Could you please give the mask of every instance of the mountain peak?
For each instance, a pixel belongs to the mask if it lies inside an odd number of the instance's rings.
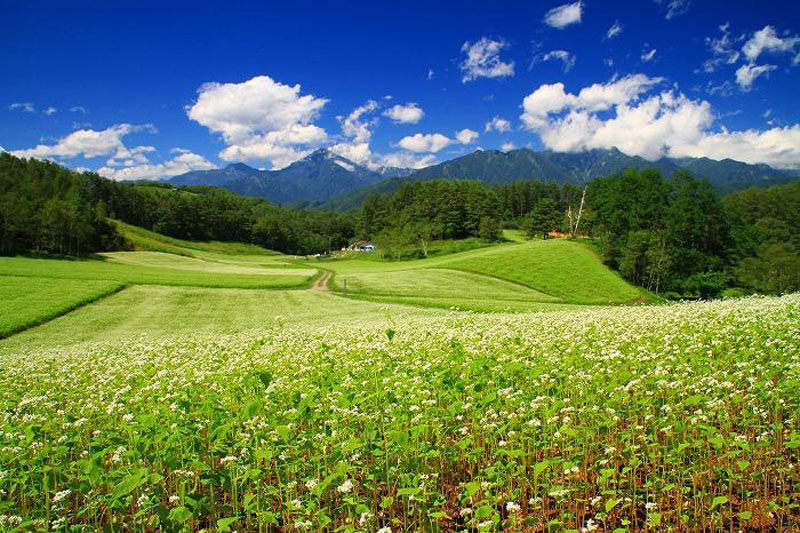
[[[257,170],[252,167],[246,164],[241,162],[236,162],[238,163],[233,163],[229,164],[225,167],[223,168],[228,169],[243,171],[250,171]]]

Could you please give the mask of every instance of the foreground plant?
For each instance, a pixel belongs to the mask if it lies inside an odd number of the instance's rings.
[[[161,342],[131,342],[21,354],[3,359],[0,369],[0,528],[12,530],[257,531],[299,530],[376,531],[538,531],[739,530],[788,529],[800,527],[798,484],[800,380],[800,295],[647,308],[609,308],[591,311],[513,315],[454,314],[438,319],[409,319],[387,330],[366,326],[324,330],[289,325],[245,335],[215,337],[193,336]]]

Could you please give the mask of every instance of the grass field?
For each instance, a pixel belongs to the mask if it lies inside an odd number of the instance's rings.
[[[122,285],[116,281],[96,280],[65,280],[46,278],[0,276],[0,300],[2,307],[0,314],[0,339],[66,313],[80,306],[108,295],[120,289]]]
[[[598,257],[585,243],[561,239],[498,245],[445,256],[413,261],[382,261],[355,258],[318,262],[322,266],[335,272],[334,287],[342,291],[345,278],[348,283],[348,290],[362,297],[373,295],[383,300],[392,295],[407,298],[415,283],[406,280],[420,279],[419,271],[424,268],[426,280],[436,277],[429,273],[434,269],[456,270],[482,275],[480,284],[472,286],[462,278],[453,280],[459,291],[451,290],[450,282],[423,284],[415,296],[438,305],[451,301],[455,291],[467,299],[495,300],[502,310],[502,302],[508,302],[508,307],[519,306],[513,302],[528,298],[531,303],[594,304],[627,304],[651,300],[651,296],[629,284],[602,264]],[[487,281],[487,276],[501,280],[493,285]],[[516,290],[509,284],[517,284]],[[464,308],[470,308],[468,301]]]
[[[21,347],[2,356],[0,379],[0,516],[6,529],[70,531],[510,531],[791,531],[800,525],[797,465],[800,457],[800,381],[799,296],[641,307],[612,307],[549,313],[484,314],[418,310],[388,318],[377,304],[355,302],[329,294],[135,287],[25,333],[71,327],[97,342],[71,347]],[[260,298],[279,295],[271,308],[287,316],[252,320],[263,329],[223,336],[202,325],[243,300],[242,292],[252,292],[250,310],[262,308]],[[121,322],[125,333],[115,338],[113,316],[137,306],[145,313],[151,298],[137,291],[158,291],[164,303],[154,305],[153,315],[133,313]],[[175,338],[152,335],[139,322],[181,332],[181,317],[199,331]],[[328,319],[358,304],[364,311],[327,325],[301,318],[304,311]],[[236,296],[202,303],[222,291]]]
[[[346,329],[353,323],[368,323],[391,327],[412,315],[416,318],[441,315],[435,311],[397,305],[348,300],[326,292],[237,289],[211,289],[191,287],[133,286],[88,307],[77,310],[41,326],[19,334],[0,342],[0,354],[33,349],[50,348],[90,342],[116,342],[137,338],[155,339],[195,333],[216,334],[229,334],[258,329],[303,325],[308,327],[338,325]]]

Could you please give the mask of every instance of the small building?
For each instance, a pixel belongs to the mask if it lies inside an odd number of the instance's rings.
[[[364,240],[359,240],[352,244],[346,249],[349,251],[374,252],[377,248],[374,243]]]

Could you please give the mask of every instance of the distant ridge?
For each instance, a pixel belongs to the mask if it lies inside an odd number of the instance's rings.
[[[479,150],[463,156],[418,170],[390,167],[373,170],[357,164],[326,149],[320,149],[283,169],[275,171],[262,171],[241,163],[232,164],[220,169],[190,172],[170,179],[169,183],[177,186],[201,184],[223,187],[241,195],[261,197],[282,204],[336,210],[344,210],[358,207],[365,197],[371,194],[396,191],[405,181],[437,179],[473,179],[489,184],[500,184],[529,179],[536,179],[558,183],[585,182],[633,167],[658,169],[667,178],[680,169],[688,169],[695,177],[708,179],[718,192],[724,194],[754,186],[767,186],[787,182],[797,178],[797,172],[782,171],[763,164],[749,164],[729,159],[718,161],[707,158],[663,158],[652,162],[637,156],[629,156],[615,148],[572,153],[519,149],[506,152],[495,150]]]

